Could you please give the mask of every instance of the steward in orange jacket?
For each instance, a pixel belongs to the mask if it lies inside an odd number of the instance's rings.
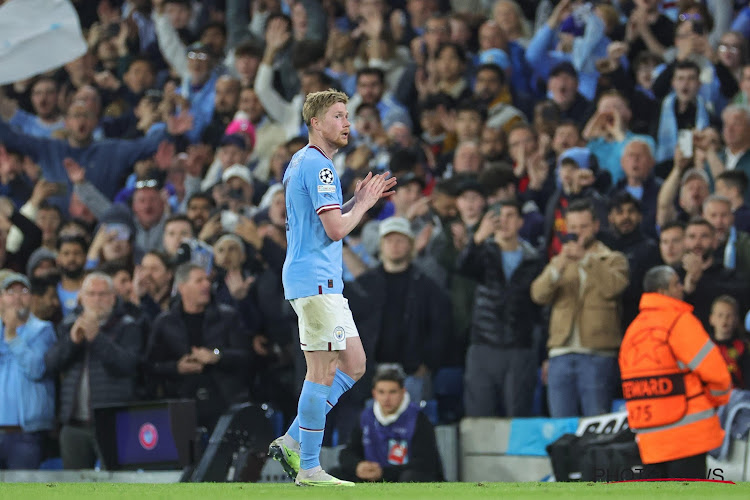
[[[731,389],[731,377],[719,350],[710,339],[699,320],[692,313],[693,307],[682,301],[682,286],[675,271],[670,266],[660,266],[649,270],[644,280],[644,293],[640,302],[640,313],[627,329],[620,348],[619,357],[623,389],[630,427],[635,433],[643,464],[667,464],[657,474],[663,477],[705,477],[705,453],[722,443],[724,435],[715,408],[728,403]],[[670,464],[680,463],[680,467],[669,469]],[[685,459],[690,459],[692,465],[685,466]]]

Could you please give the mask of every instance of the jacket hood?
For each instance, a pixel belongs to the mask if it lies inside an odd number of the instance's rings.
[[[658,293],[644,293],[641,298],[639,307],[641,311],[648,309],[670,309],[681,312],[693,312],[693,306],[683,301]]]

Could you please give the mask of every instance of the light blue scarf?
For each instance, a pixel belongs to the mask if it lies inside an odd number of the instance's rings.
[[[724,267],[728,269],[736,269],[736,252],[737,232],[735,228],[731,226],[728,239],[725,247],[724,254]]]
[[[676,117],[674,110],[676,95],[672,91],[664,100],[662,104],[657,138],[656,161],[661,162],[674,157],[674,151],[677,144],[678,131]],[[709,117],[704,100],[701,96],[697,96],[697,107],[695,128],[702,130],[709,126]]]

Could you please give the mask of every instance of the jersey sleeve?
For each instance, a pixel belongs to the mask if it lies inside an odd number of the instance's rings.
[[[316,162],[315,167],[308,170],[305,176],[305,181],[307,189],[315,210],[318,215],[329,210],[341,209],[341,190],[340,181],[334,168],[326,162]]]

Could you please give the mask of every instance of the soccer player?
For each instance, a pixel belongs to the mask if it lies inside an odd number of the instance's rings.
[[[307,364],[307,371],[298,406],[298,415],[285,435],[275,440],[269,448],[269,455],[278,460],[297,485],[316,486],[353,486],[351,482],[338,480],[321,469],[319,457],[327,413],[347,390],[364,374],[366,357],[347,301],[343,295],[342,264],[342,239],[356,227],[365,213],[382,198],[392,195],[396,180],[388,174],[369,175],[357,184],[353,198],[344,205],[341,185],[331,158],[338,149],[347,145],[350,129],[346,104],[349,98],[341,92],[330,90],[307,95],[303,108],[303,118],[309,129],[309,143],[292,157],[283,179],[286,195],[287,225],[287,252],[282,275],[285,297],[290,302],[298,317],[300,342]]]

